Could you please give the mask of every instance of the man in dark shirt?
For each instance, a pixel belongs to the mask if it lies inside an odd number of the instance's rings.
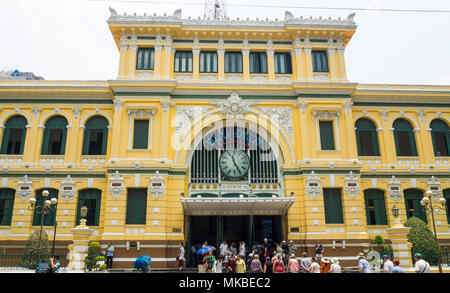
[[[324,250],[322,244],[321,245],[320,241],[317,241],[315,246],[316,256],[317,262],[320,263],[320,259],[322,258]]]

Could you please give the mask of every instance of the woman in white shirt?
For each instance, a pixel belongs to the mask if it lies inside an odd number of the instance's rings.
[[[239,254],[240,258],[244,260],[245,263],[246,261],[246,257],[245,259],[246,253],[245,243],[242,240],[239,245]]]
[[[221,255],[215,262],[214,264],[213,271],[215,273],[222,273],[223,271],[223,258]]]
[[[341,268],[339,264],[339,260],[338,262],[337,258],[333,258],[332,261],[332,262],[329,273],[341,273]]]

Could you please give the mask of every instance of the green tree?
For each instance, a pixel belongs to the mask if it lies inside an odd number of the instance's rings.
[[[28,237],[25,248],[21,258],[21,266],[31,269],[35,269],[37,261],[38,255],[39,237],[40,231],[36,230]],[[50,255],[49,248],[49,242],[47,233],[44,230],[42,233],[42,237],[39,252],[40,250],[40,257],[39,262],[49,262]]]
[[[438,259],[439,248],[435,241],[434,235],[430,229],[424,221],[416,217],[410,217],[403,225],[407,227],[411,227],[411,229],[407,236],[408,240],[412,245],[412,254],[418,253],[422,254],[423,258],[431,264],[436,264]]]
[[[97,263],[97,261],[101,260],[105,260],[104,259],[103,255],[101,254],[100,245],[98,242],[91,242],[89,245],[88,254],[85,259],[86,268],[90,271],[91,271],[98,268],[99,267]],[[103,259],[98,259],[99,255],[103,257]]]

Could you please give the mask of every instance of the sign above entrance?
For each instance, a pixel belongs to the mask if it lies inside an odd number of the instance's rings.
[[[204,198],[199,197],[197,198],[181,198],[181,201],[185,215],[284,215],[290,207],[295,201],[295,197],[273,197],[269,198],[267,197],[259,198],[255,197],[249,198],[210,198],[212,197]]]

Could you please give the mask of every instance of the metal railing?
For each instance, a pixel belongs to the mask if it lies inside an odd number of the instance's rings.
[[[0,252],[0,270],[33,270],[33,268],[25,267],[23,260],[23,253],[18,253]],[[61,250],[56,249],[54,253],[59,256],[60,263],[62,268],[68,267],[68,249],[59,249]]]

